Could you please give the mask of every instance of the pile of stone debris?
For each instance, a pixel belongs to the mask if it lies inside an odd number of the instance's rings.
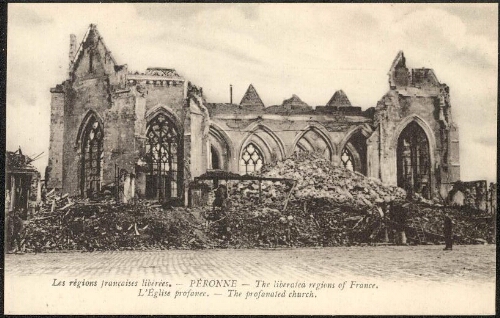
[[[458,244],[485,244],[494,242],[494,236],[493,229],[495,222],[493,215],[475,210],[462,209],[458,207],[443,206],[438,204],[430,204],[419,202],[421,203],[410,204],[408,214],[409,216],[407,230],[407,234],[411,240],[416,243],[442,243],[444,240],[443,232],[444,220],[444,215],[447,214],[451,217],[453,224],[454,241]]]
[[[254,175],[266,178],[283,178],[283,181],[262,181],[258,180],[242,181],[229,186],[229,206],[225,222],[227,226],[227,237],[233,246],[242,247],[307,246],[337,246],[376,242],[383,233],[384,226],[383,221],[384,211],[380,207],[382,202],[401,201],[405,196],[405,191],[397,187],[384,185],[379,181],[334,165],[320,156],[308,153],[299,153],[283,161],[266,166]]]
[[[61,250],[78,250],[83,251],[106,250],[151,249],[186,249],[207,247],[204,244],[203,231],[198,230],[203,225],[188,208],[177,208],[165,209],[160,205],[144,201],[140,201],[133,204],[125,204],[115,203],[114,199],[110,198],[97,201],[74,199],[64,196],[50,201],[25,222],[24,233],[24,247],[27,252],[43,252]]]
[[[255,176],[269,179],[263,180],[256,179],[227,183],[228,205],[216,218],[208,217],[214,213],[211,206],[191,208],[179,207],[166,207],[146,201],[139,200],[130,204],[117,203],[111,195],[96,201],[71,198],[67,195],[57,196],[49,192],[45,201],[28,220],[25,227],[24,244],[27,251],[40,252],[59,250],[80,250],[84,251],[134,249],[192,249],[220,247],[235,248],[276,247],[345,246],[394,242],[398,219],[394,214],[395,208],[404,206],[407,215],[406,230],[409,243],[442,243],[443,212],[448,212],[454,220],[455,242],[473,244],[492,242],[492,217],[487,215],[476,215],[421,199],[410,203],[405,201],[405,191],[397,187],[384,185],[378,180],[338,167],[317,155],[302,153],[286,160],[263,167]]]
[[[398,187],[383,185],[380,180],[373,178],[369,178],[357,172],[355,172],[334,165],[320,156],[313,153],[300,152],[282,162],[278,162],[272,165],[264,166],[260,175],[267,177],[274,177],[279,176],[296,180],[297,184],[292,193],[293,199],[327,198],[336,203],[342,205],[347,205],[360,208],[367,207],[371,207],[376,203],[385,200],[386,202],[403,199],[405,196],[405,191]]]
[[[400,220],[394,211],[404,209],[406,213],[405,227],[410,244],[440,244],[444,239],[442,235],[444,211],[456,216],[455,239],[456,243],[475,244],[491,240],[491,226],[483,218],[444,207],[438,203],[426,200],[417,195],[412,203],[405,201],[406,194],[403,189],[382,184],[378,179],[369,178],[357,173],[334,165],[320,156],[309,153],[299,153],[284,161],[265,166],[255,175],[267,178],[283,178],[295,181],[242,181],[235,184],[229,184],[229,207],[225,217],[223,233],[230,245],[237,247],[312,246],[341,246],[394,242],[397,228]],[[220,231],[220,227],[213,227],[212,236],[216,235],[215,231]]]

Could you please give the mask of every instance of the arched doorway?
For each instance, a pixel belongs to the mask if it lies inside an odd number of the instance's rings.
[[[175,125],[165,114],[161,113],[154,117],[149,121],[147,126],[146,159],[148,170],[146,177],[146,189],[145,193],[147,198],[163,200],[177,198],[179,197],[180,181],[180,177],[178,169],[179,158],[179,135]]]
[[[413,121],[405,127],[398,138],[397,155],[397,182],[398,186],[413,193],[418,193],[428,200],[431,196],[431,186],[430,182],[431,178],[430,151],[428,138],[420,125]]]
[[[81,166],[81,192],[83,197],[94,197],[101,189],[101,183],[103,171],[102,169],[103,165],[103,141],[104,133],[102,124],[98,121],[96,117],[92,115],[88,119],[83,131],[81,143],[82,147],[81,151],[82,155]]]

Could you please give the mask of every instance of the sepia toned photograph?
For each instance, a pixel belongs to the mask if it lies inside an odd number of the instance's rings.
[[[496,313],[498,4],[410,4],[228,3],[82,4],[15,3],[7,5],[6,117],[4,265],[4,314],[40,314],[409,315],[492,315]]]

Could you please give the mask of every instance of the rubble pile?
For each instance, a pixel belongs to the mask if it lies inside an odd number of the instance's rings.
[[[164,206],[140,200],[131,204],[116,203],[112,196],[103,196],[99,201],[77,200],[64,195],[58,197],[52,192],[47,193],[44,204],[38,207],[25,224],[24,244],[27,251],[40,252],[59,250],[82,250],[87,251],[133,249],[192,249],[218,247],[241,248],[270,247],[347,246],[394,241],[398,218],[395,211],[406,211],[406,232],[409,243],[440,243],[444,241],[443,232],[444,212],[448,213],[454,221],[455,242],[459,244],[476,244],[492,242],[492,215],[473,214],[455,207],[444,207],[421,198],[411,203],[405,201],[406,192],[398,187],[384,185],[378,180],[335,166],[328,161],[314,154],[300,153],[288,159],[264,167],[250,180],[227,183],[227,203],[217,216],[211,206],[191,208]],[[272,180],[260,180],[254,177],[272,178]],[[385,204],[393,207],[386,210]],[[422,231],[425,237],[422,242]]]
[[[278,178],[272,181],[251,180],[238,182],[229,187],[229,205],[226,222],[232,244],[238,247],[273,246],[329,246],[352,245],[375,240],[380,231],[382,216],[377,209],[375,203],[401,199],[406,193],[400,188],[383,185],[379,180],[368,178],[360,174],[335,166],[321,157],[310,153],[299,153],[283,161],[264,167],[255,175],[267,178]]]
[[[423,228],[426,234],[424,242],[439,243],[443,242],[443,207],[418,196],[416,202],[409,204],[404,200],[406,194],[404,190],[397,187],[384,185],[377,179],[368,178],[358,173],[334,166],[325,159],[310,153],[300,153],[283,161],[264,167],[254,175],[269,178],[284,178],[280,180],[268,181],[251,180],[230,184],[229,189],[228,211],[224,226],[228,232],[227,237],[229,244],[238,247],[311,246],[346,246],[370,243],[381,243],[388,238],[392,243],[396,226],[393,215],[380,208],[380,203],[390,203],[404,205],[408,209],[406,231],[410,243],[422,243],[418,237],[417,228]],[[468,214],[448,207],[450,215],[456,219],[454,229],[456,243],[471,244],[490,241],[491,235],[491,225],[482,218],[477,221]],[[210,233],[211,237],[216,237],[220,226],[211,229]]]
[[[228,213],[228,226],[231,244],[237,247],[242,247],[311,246],[339,246],[354,245],[372,240],[380,226],[381,218],[379,214],[371,209],[358,209],[348,206],[334,206],[332,200],[325,198],[319,198],[300,201],[295,201],[289,204],[286,210],[279,206],[270,207],[263,204],[236,204],[237,208],[232,207]]]
[[[205,247],[203,241],[199,237],[200,222],[195,218],[189,209],[181,208],[163,209],[161,205],[153,205],[147,202],[138,202],[134,205],[117,204],[112,200],[97,202],[91,202],[87,200],[79,200],[52,210],[43,208],[25,223],[24,243],[26,251],[39,252],[58,250],[80,250],[84,251],[105,250],[168,248],[188,249]]]
[[[415,229],[421,226],[424,231],[426,241],[432,243],[440,243],[444,241],[443,233],[444,215],[446,213],[453,219],[453,231],[455,244],[473,244],[492,243],[493,239],[493,216],[486,214],[470,213],[470,211],[454,207],[435,205],[431,205],[422,203],[411,205],[409,213],[409,221],[408,237],[416,239],[417,235]]]
[[[390,201],[405,198],[405,191],[400,188],[393,186],[383,185],[381,181],[375,178],[369,178],[359,173],[335,166],[329,161],[314,153],[300,152],[285,160],[274,165],[264,166],[261,171],[261,175],[265,177],[277,177],[297,180],[297,184],[292,194],[295,199],[328,198],[332,202],[342,205],[347,205],[361,208],[372,207],[375,202],[380,202],[381,200]]]

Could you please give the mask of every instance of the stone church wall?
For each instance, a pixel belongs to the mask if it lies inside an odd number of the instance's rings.
[[[397,55],[389,72],[389,91],[375,106],[365,111],[352,105],[343,90],[337,91],[326,105],[311,107],[294,95],[280,105],[264,106],[254,86],[250,85],[240,104],[207,103],[201,89],[187,82],[172,69],[160,68],[148,68],[145,73],[129,72],[126,65],[118,65],[106,47],[95,26],[91,25],[78,51],[72,35],[70,49],[70,70],[66,81],[52,89],[49,164],[47,171],[49,187],[57,188],[71,195],[81,194],[82,149],[82,137],[89,118],[96,118],[104,130],[101,185],[105,187],[115,182],[115,164],[124,172],[136,174],[136,188],[139,195],[144,197],[146,189],[146,175],[150,174],[146,150],[148,123],[160,113],[165,114],[174,125],[178,134],[178,149],[179,199],[187,201],[187,191],[190,181],[210,169],[218,168],[236,173],[246,173],[240,163],[242,152],[250,143],[257,148],[265,163],[281,160],[298,151],[316,151],[335,164],[349,166],[356,171],[394,185],[398,184],[398,161],[401,156],[398,149],[398,141],[408,125],[416,125],[422,129],[428,144],[430,194],[434,197],[449,190],[452,183],[460,179],[459,146],[458,128],[452,120],[448,86],[440,83],[431,69],[408,69],[402,51]]]

